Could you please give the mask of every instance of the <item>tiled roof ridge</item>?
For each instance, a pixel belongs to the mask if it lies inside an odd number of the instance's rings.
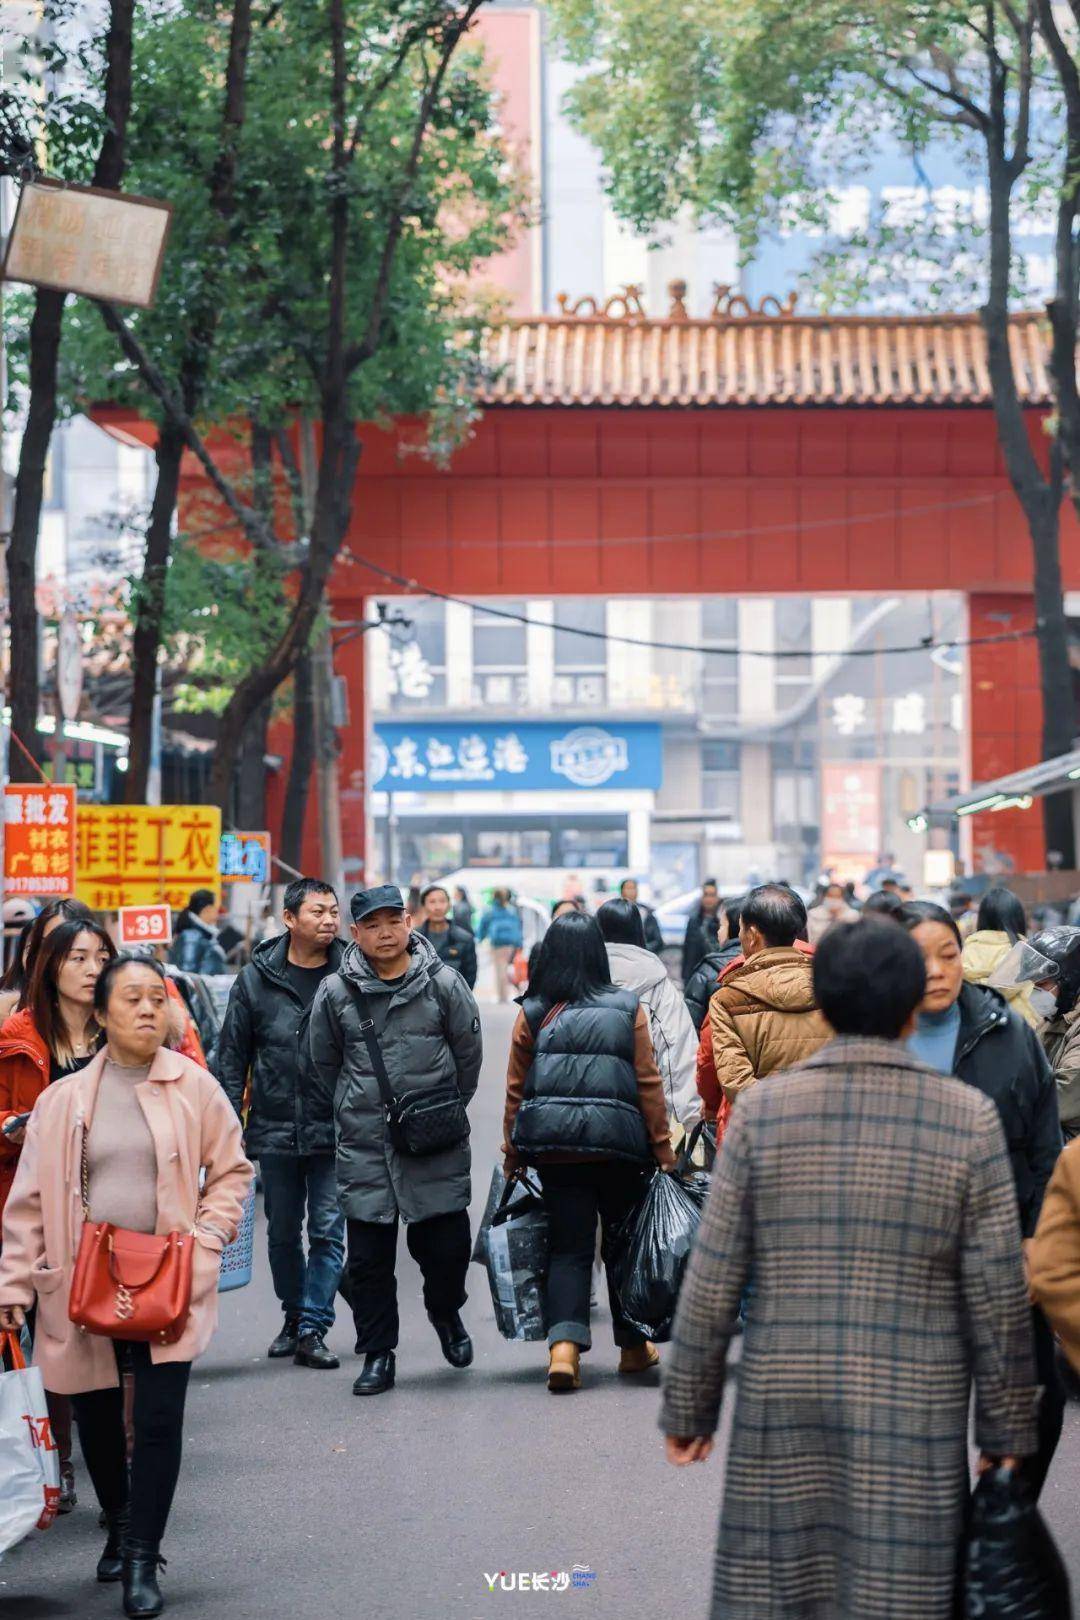
[[[651,320],[635,298],[618,295],[605,306],[553,315],[507,318],[486,327],[484,342],[487,381],[480,394],[486,404],[654,406],[766,405],[988,405],[991,400],[985,335],[978,312],[949,312],[938,315],[803,315],[783,306],[778,313],[725,311],[703,319],[680,313]],[[1044,312],[1018,311],[1010,319],[1010,342],[1020,398],[1025,405],[1041,407],[1052,403]]]

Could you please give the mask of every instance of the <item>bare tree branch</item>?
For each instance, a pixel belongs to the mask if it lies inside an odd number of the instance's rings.
[[[271,549],[286,563],[295,564],[296,554],[292,548],[281,544],[252,508],[241,501],[230,481],[223,475],[192,420],[147,351],[115,305],[103,300],[95,300],[106,326],[116,337],[124,354],[137,369],[144,382],[158,401],[167,419],[181,435],[186,446],[198,460],[214,490],[225,504],[252,544],[262,549]]]
[[[403,230],[408,197],[418,168],[424,140],[436,101],[455,50],[484,0],[468,0],[463,12],[445,25],[437,64],[422,98],[404,171],[402,184],[383,246],[365,333],[359,343],[352,345],[345,355],[345,370],[348,375],[376,352],[389,290],[392,269]]]

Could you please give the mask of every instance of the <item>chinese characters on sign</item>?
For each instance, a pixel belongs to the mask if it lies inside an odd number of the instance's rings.
[[[171,215],[171,206],[154,200],[35,180],[23,185],[3,269],[5,279],[42,285],[144,307],[152,305]]]
[[[421,700],[427,697],[434,683],[435,676],[417,641],[412,640],[399,645],[391,645],[388,655],[389,691],[391,695],[399,695],[408,699]]]
[[[388,772],[389,778],[407,782],[430,776],[432,781],[453,781],[467,784],[479,781],[492,781],[496,773],[519,775],[528,768],[529,758],[516,733],[510,732],[494,738],[491,746],[477,733],[466,734],[454,746],[435,737],[429,738],[424,746],[412,736],[405,736],[392,747]]]
[[[479,722],[471,725],[378,723],[371,746],[371,781],[376,791],[402,793],[484,789],[514,791],[593,789],[609,785],[624,788],[657,788],[662,780],[661,727],[655,722],[633,721],[607,729],[599,726],[577,727],[563,723],[523,721],[515,725]]]
[[[220,867],[222,879],[226,883],[237,882],[264,884],[270,882],[270,833],[229,831],[222,834],[220,852]]]
[[[925,734],[930,724],[925,695],[918,691],[910,691],[888,699],[888,728],[894,736],[920,736]],[[863,695],[843,693],[831,697],[831,722],[834,730],[841,736],[850,737],[869,730],[874,722],[869,702]],[[963,722],[962,693],[951,694],[948,723],[953,730],[961,731]]]
[[[221,812],[213,806],[150,806],[92,805],[80,807],[77,825],[77,896],[94,909],[113,909],[121,906],[166,903],[178,910],[196,888],[206,888],[220,895],[219,859],[221,836]]]
[[[67,895],[74,891],[76,877],[75,858],[76,790],[72,785],[8,784],[4,792],[4,892],[15,895]]]

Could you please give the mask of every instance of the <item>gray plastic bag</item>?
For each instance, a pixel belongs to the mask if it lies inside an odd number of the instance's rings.
[[[517,1181],[507,1184],[486,1234],[486,1263],[497,1328],[506,1340],[544,1340],[547,1334],[546,1283],[549,1255],[548,1219],[540,1191],[528,1181]],[[518,1197],[520,1187],[526,1190]]]

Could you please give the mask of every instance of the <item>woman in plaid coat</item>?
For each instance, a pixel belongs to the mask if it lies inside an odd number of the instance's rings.
[[[705,1460],[718,1422],[728,1347],[742,1292],[752,1278],[714,1579],[713,1620],[948,1620],[968,1478],[966,1444],[971,1380],[977,1391],[976,1440],[984,1459],[1016,1459],[1034,1452],[1036,1392],[1016,1201],[1002,1129],[994,1105],[975,1090],[930,1071],[900,1045],[924,992],[924,968],[918,947],[891,922],[868,919],[836,927],[820,945],[814,968],[816,995],[838,1037],[801,1066],[750,1089],[734,1110],[681,1296],[664,1383],[663,1429],[671,1462]]]

